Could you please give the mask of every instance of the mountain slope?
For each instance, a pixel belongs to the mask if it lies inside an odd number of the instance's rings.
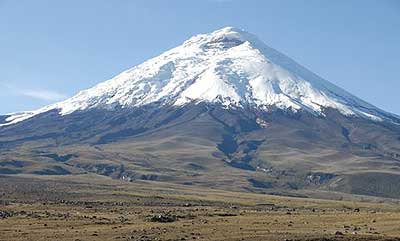
[[[344,192],[358,194],[400,198],[400,119],[396,116],[385,112],[359,99],[313,74],[282,54],[268,47],[252,35],[234,28],[225,28],[209,34],[195,36],[182,45],[167,52],[71,98],[35,111],[9,115],[0,118],[0,174],[70,175],[89,172],[127,181],[150,180],[244,191],[276,193],[288,195],[313,196],[321,197],[320,191]]]
[[[28,112],[11,115],[3,125],[13,124],[41,113],[56,109],[63,115],[76,111],[94,108],[136,107],[154,103],[180,106],[192,102],[204,101],[221,103],[226,106],[236,107],[253,106],[264,109],[275,107],[282,109],[290,109],[294,111],[304,110],[321,114],[325,108],[334,108],[346,115],[354,115],[361,116],[376,120],[388,119],[395,120],[394,116],[383,111],[363,101],[317,76],[299,65],[289,58],[267,46],[251,34],[235,28],[228,27],[208,34],[198,35],[188,40],[181,45],[120,74],[114,78],[82,92],[67,100],[32,112]]]

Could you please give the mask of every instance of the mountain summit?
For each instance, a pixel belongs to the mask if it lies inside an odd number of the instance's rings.
[[[109,80],[99,84],[92,88],[81,92],[69,99],[34,111],[14,114],[8,117],[3,125],[13,124],[30,118],[38,114],[57,109],[60,114],[64,115],[79,111],[95,108],[111,109],[117,107],[136,107],[156,103],[163,105],[171,105],[180,106],[193,102],[213,102],[222,104],[228,108],[243,107],[254,107],[259,109],[268,110],[272,108],[287,109],[295,112],[301,110],[323,115],[324,110],[328,108],[336,109],[345,115],[354,115],[380,121],[395,117],[363,101],[317,76],[286,56],[267,46],[255,36],[242,30],[231,27],[226,27],[208,34],[203,34],[192,37],[181,45],[124,72]]]
[[[400,198],[400,119],[369,104],[317,76],[289,58],[264,44],[255,36],[239,29],[228,27],[208,34],[194,36],[181,45],[124,72],[113,78],[63,101],[34,111],[0,116],[0,174],[61,175],[100,175],[127,181],[141,180],[210,187],[239,191],[256,192],[313,197],[327,197],[328,193],[339,198],[344,193]]]

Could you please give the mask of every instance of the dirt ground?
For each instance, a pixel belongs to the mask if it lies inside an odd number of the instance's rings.
[[[192,189],[188,187],[169,187],[151,183],[123,184],[112,181],[108,183],[104,180],[91,186],[84,185],[85,179],[79,182],[44,180],[32,180],[26,179],[2,179],[0,186],[0,241],[45,241],[144,240],[300,240],[400,240],[400,220],[400,207],[396,204],[321,200],[283,197],[202,189]]]

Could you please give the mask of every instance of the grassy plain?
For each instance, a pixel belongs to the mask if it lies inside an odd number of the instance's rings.
[[[368,202],[350,201],[335,201],[277,196],[226,191],[150,181],[125,182],[96,175],[54,176],[0,176],[0,241],[20,241],[24,240],[41,241],[70,240],[74,241],[109,240],[261,240],[399,240],[400,234],[400,207],[395,200],[373,200]]]

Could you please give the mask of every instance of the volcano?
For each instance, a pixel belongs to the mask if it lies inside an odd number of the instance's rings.
[[[283,54],[269,47],[252,34],[233,27],[227,27],[208,34],[202,34],[192,37],[181,45],[124,72],[87,90],[82,91],[67,100],[44,107],[37,110],[0,116],[0,174],[9,175],[23,174],[46,175],[80,175],[89,173],[132,182],[139,180],[167,182],[233,190],[305,196],[319,196],[328,194],[346,193],[396,198],[400,196],[400,119],[397,115],[386,112],[360,99],[311,72]]]

